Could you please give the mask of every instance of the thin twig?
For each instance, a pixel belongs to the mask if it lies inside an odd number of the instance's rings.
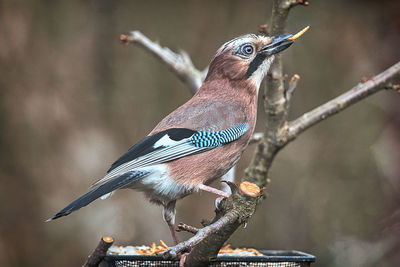
[[[178,224],[177,227],[176,231],[179,232],[184,231],[194,234],[198,234],[196,233],[200,230],[198,228],[185,224],[181,222],[181,223]]]
[[[383,72],[364,83],[361,83],[345,93],[322,105],[294,120],[289,123],[287,137],[288,142],[296,138],[299,134],[319,122],[329,117],[334,115],[352,105],[377,92],[384,89],[392,89],[397,87],[400,82],[400,61]]]
[[[205,77],[207,70],[201,71],[195,68],[190,58],[186,52],[175,53],[166,47],[162,47],[157,43],[153,42],[139,31],[133,31],[128,34],[120,36],[120,41],[124,43],[134,43],[139,45],[146,50],[150,52],[157,58],[167,65],[173,73],[174,73],[191,89],[192,93],[196,92],[201,85]]]
[[[288,2],[291,8],[292,7],[297,5],[301,5],[308,6],[309,4],[310,3],[306,0],[289,0]]]
[[[295,89],[297,86],[299,79],[300,81],[300,76],[298,74],[294,74],[290,81],[289,80],[288,88],[285,93],[285,97],[287,101],[291,101],[290,100],[293,94]]]

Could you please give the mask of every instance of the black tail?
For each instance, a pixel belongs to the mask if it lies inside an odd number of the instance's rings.
[[[149,174],[151,172],[137,171],[133,171],[124,174],[118,177],[108,181],[101,185],[92,189],[80,197],[69,204],[64,208],[52,217],[46,220],[46,222],[51,221],[60,217],[68,215],[73,212],[89,204],[98,198],[115,190],[123,187],[132,182]]]

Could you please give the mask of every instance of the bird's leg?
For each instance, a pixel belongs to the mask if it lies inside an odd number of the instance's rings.
[[[175,225],[175,216],[176,210],[175,208],[176,200],[169,202],[164,206],[163,211],[163,216],[169,227],[173,240],[176,246],[179,242],[176,234]],[[178,254],[180,258],[179,263],[179,267],[184,267],[184,263],[186,258],[186,254],[184,253],[182,254]]]
[[[166,222],[168,225],[175,245],[179,243],[176,233],[175,228],[175,212],[176,214],[175,206],[176,200],[169,202],[164,206],[163,211],[163,217]]]
[[[231,195],[230,194],[225,192],[212,187],[207,186],[203,184],[202,183],[199,187],[200,190],[201,188],[201,190],[216,194],[223,197],[227,198]]]
[[[176,234],[175,227],[173,223],[167,222],[168,225],[172,236],[173,240],[176,246],[179,242],[179,241]]]

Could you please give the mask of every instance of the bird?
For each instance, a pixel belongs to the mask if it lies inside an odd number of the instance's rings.
[[[272,63],[276,54],[290,47],[296,39],[306,31],[307,27],[295,35],[287,34],[269,37],[264,35],[248,34],[235,38],[225,43],[217,50],[210,63],[208,72],[204,81],[192,98],[165,117],[144,139],[134,145],[111,165],[105,176],[94,183],[89,191],[70,203],[47,221],[51,221],[69,214],[89,204],[99,198],[106,198],[119,189],[134,189],[142,192],[151,202],[163,206],[163,217],[169,228],[175,245],[179,242],[174,228],[176,211],[175,206],[177,200],[201,190],[211,192],[223,197],[229,197],[228,193],[209,186],[209,184],[226,173],[237,163],[252,137],[256,123],[258,94],[261,83]]]

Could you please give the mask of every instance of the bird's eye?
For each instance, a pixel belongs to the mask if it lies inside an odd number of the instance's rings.
[[[253,54],[254,50],[253,46],[248,44],[243,46],[242,45],[241,50],[242,54],[248,56],[252,54]]]

